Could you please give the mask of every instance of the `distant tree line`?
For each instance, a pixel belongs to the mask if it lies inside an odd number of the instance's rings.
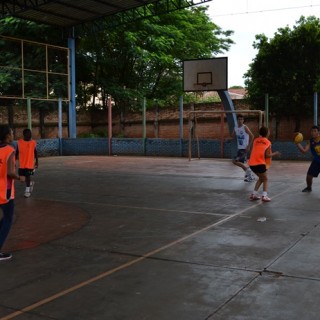
[[[260,108],[265,106],[265,95],[268,94],[269,98],[269,111],[278,121],[282,118],[292,116],[295,120],[296,132],[300,129],[301,120],[313,114],[313,98],[315,92],[319,92],[320,86],[320,20],[313,16],[306,18],[302,16],[297,22],[295,26],[291,29],[287,26],[283,28],[279,28],[272,39],[268,39],[264,34],[256,35],[256,41],[253,46],[258,49],[258,53],[245,76],[245,83],[248,94],[248,99],[253,108]]]

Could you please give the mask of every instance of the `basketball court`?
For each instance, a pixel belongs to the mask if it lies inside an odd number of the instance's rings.
[[[5,249],[13,251],[13,260],[0,262],[0,320],[9,319],[25,320],[70,319],[84,320],[103,319],[200,320],[319,319],[320,307],[316,302],[320,287],[320,246],[319,180],[315,179],[312,193],[302,193],[309,162],[297,162],[274,161],[269,172],[270,183],[269,194],[272,199],[271,203],[251,202],[247,199],[255,184],[243,182],[243,172],[226,159],[206,159],[189,161],[184,158],[151,158],[137,157],[74,156],[40,158],[40,166],[35,176],[36,183],[31,199],[23,198],[24,185],[16,183],[16,220]]]

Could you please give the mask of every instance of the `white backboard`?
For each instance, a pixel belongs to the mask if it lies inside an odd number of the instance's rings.
[[[221,58],[199,59],[191,60],[187,60],[183,61],[183,89],[185,92],[192,91],[209,91],[228,90],[228,83],[227,79],[228,71],[228,62],[227,57],[219,57]]]

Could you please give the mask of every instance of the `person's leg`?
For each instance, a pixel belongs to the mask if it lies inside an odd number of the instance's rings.
[[[311,189],[312,189],[313,177],[312,175],[307,174],[306,179],[307,187]]]
[[[267,202],[271,201],[271,200],[268,196],[268,182],[267,171],[264,171],[266,172],[260,174],[259,177],[259,178],[262,182],[263,188],[262,197],[262,201]]]
[[[26,187],[24,195],[24,197],[28,197],[27,198],[31,196],[31,189],[30,191],[31,187],[30,186],[31,182],[31,178],[29,173],[27,169],[25,171]]]
[[[268,181],[267,172],[263,172],[265,173],[261,173],[259,176],[259,178],[262,182],[263,186],[263,191],[266,195],[268,191]]]
[[[238,149],[236,157],[234,158],[232,162],[237,166],[241,168],[245,171],[247,170],[247,166],[244,164],[246,159],[245,158],[245,150],[239,149]]]
[[[236,160],[233,160],[232,163],[241,168],[245,171],[247,170],[247,166],[241,162]]]
[[[8,203],[1,205],[1,208],[3,212],[3,217],[0,223],[0,252],[7,238],[11,228],[13,220],[14,208],[14,201],[13,199],[8,202]],[[1,261],[1,257],[0,255],[0,259]]]
[[[262,184],[263,188],[262,199],[264,201],[270,201],[270,200],[267,196],[268,182],[266,166],[264,165],[260,165],[256,166],[253,166],[249,168],[257,175],[258,179],[258,180],[255,185],[253,193],[250,196],[250,200],[258,200],[261,198],[258,192],[258,191]]]
[[[28,176],[27,173],[25,178],[26,180],[25,179],[26,188],[30,187],[30,183],[31,179],[29,174]]]
[[[319,172],[319,164],[314,161],[312,161],[309,168],[307,172],[306,181],[307,187],[302,190],[302,192],[311,192],[312,190],[312,188],[313,178],[318,176]]]
[[[244,181],[249,182],[251,182],[255,180],[253,173],[248,165],[246,165],[247,157],[247,152],[245,149],[241,149],[239,150],[238,150],[236,158],[232,161],[233,163],[234,164],[243,169],[244,173],[245,171]]]
[[[260,178],[260,174],[258,174],[258,180],[255,185],[254,190],[254,191],[258,192],[258,191],[260,187],[263,182]]]
[[[258,179],[255,185],[254,190],[250,196],[250,200],[258,200],[262,198],[260,197],[258,192],[260,187],[261,186],[263,182],[260,178],[260,173],[255,172],[255,173],[258,177]]]

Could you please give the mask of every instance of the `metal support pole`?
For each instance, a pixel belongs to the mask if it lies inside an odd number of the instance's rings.
[[[60,97],[58,100],[58,130],[59,148],[59,154],[62,155],[62,100]]]
[[[110,157],[112,154],[112,119],[112,100],[111,96],[109,96],[107,101],[108,113],[108,153]]]
[[[143,117],[143,154],[146,155],[146,99],[144,96],[143,101],[142,109]]]
[[[225,114],[223,113],[221,113],[220,118],[220,131],[221,129],[220,133],[221,135],[220,146],[220,150],[221,158],[224,158],[224,118]]]
[[[61,140],[62,136],[62,100],[60,97],[58,100],[58,136]]]
[[[75,44],[74,31],[73,27],[71,31],[72,35],[68,38],[69,58],[69,62],[70,84],[70,91],[69,112],[69,136],[72,138],[76,138],[76,90],[75,63]]]
[[[31,100],[29,97],[27,100],[27,113],[28,123],[28,127],[31,131],[32,127],[32,119],[31,104]]]
[[[183,155],[183,96],[180,96],[179,101],[179,128],[180,146],[180,152],[181,158]]]
[[[318,125],[318,95],[316,91],[314,94],[314,125]]]
[[[264,123],[265,121],[265,125],[268,129],[269,125],[269,98],[268,94],[269,93],[265,94],[265,118]]]

